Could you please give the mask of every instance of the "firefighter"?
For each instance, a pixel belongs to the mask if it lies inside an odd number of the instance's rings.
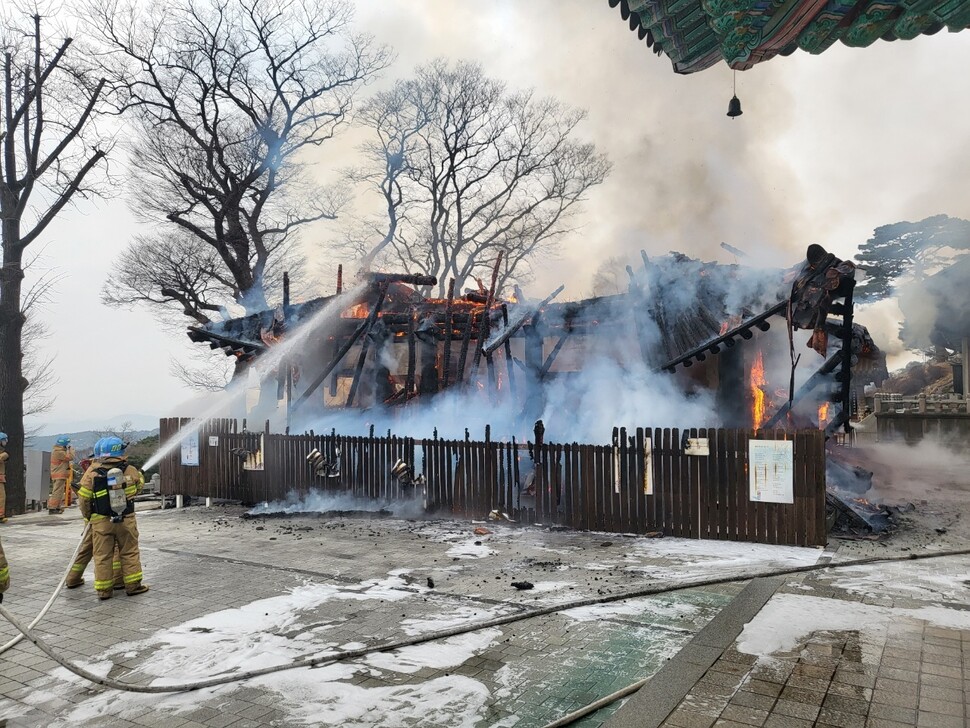
[[[110,599],[113,589],[112,564],[115,545],[119,549],[124,588],[129,597],[149,591],[149,586],[142,583],[143,576],[138,545],[138,533],[133,500],[144,484],[144,477],[136,468],[128,464],[125,454],[127,444],[117,437],[106,437],[101,440],[95,454],[96,459],[82,477],[78,493],[78,501],[81,514],[91,523],[94,567],[94,585],[100,599]]]
[[[63,513],[62,505],[64,501],[68,482],[72,477],[72,465],[74,458],[74,450],[70,445],[70,439],[64,435],[57,439],[51,454],[50,469],[52,484],[52,490],[48,502],[48,513],[52,515]]]
[[[0,523],[6,523],[8,519],[5,516],[5,487],[6,479],[5,475],[6,465],[9,455],[6,450],[8,439],[6,433],[0,432]]]
[[[83,574],[88,564],[93,558],[93,545],[92,530],[89,527],[78,550],[77,555],[68,575],[65,584],[68,589],[78,588],[84,584]],[[116,590],[124,588],[119,549],[116,543],[112,559],[113,581],[113,588]],[[80,464],[85,473],[93,463],[97,462],[100,468],[100,462],[94,460],[92,455],[92,459],[82,459]],[[100,438],[94,446],[95,452],[99,451],[104,438]],[[70,487],[76,494],[78,487],[69,482]]]

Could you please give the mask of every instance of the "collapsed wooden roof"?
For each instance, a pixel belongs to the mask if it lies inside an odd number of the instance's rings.
[[[735,70],[744,70],[779,55],[787,56],[799,49],[819,55],[837,42],[852,47],[866,47],[881,39],[888,41],[913,39],[921,35],[932,35],[944,29],[954,32],[970,28],[970,3],[963,0],[775,0],[739,3],[726,0],[608,0],[611,7],[619,7],[621,18],[654,53],[668,55],[676,72],[684,74],[706,70],[722,60]]]
[[[780,312],[788,293],[783,270],[768,270],[696,260],[680,253],[649,259],[645,256],[638,270],[628,267],[629,292],[568,302],[496,300],[490,310],[489,334],[480,346],[495,348],[494,341],[501,336],[507,317],[511,336],[522,335],[516,325],[541,317],[543,335],[555,337],[565,334],[594,335],[625,330],[641,335],[646,327],[652,332],[644,337],[645,355],[655,367],[668,369],[702,360],[713,345],[712,339],[750,338],[751,328],[766,329],[765,319]],[[434,330],[438,340],[470,338],[478,347],[487,296],[478,290],[450,299],[426,298],[408,284],[390,282],[377,318],[390,334],[402,339],[411,326]],[[188,329],[189,339],[247,360],[258,356],[291,329],[308,320],[335,298],[329,295],[300,303]],[[366,318],[377,299],[377,287],[369,286],[358,297],[348,300],[341,322],[329,335],[349,336],[359,320]]]

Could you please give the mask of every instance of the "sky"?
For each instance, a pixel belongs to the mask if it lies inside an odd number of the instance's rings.
[[[940,214],[970,218],[966,168],[970,153],[970,33],[937,35],[854,50],[838,45],[818,57],[799,52],[736,75],[744,115],[733,120],[725,116],[732,91],[732,72],[723,64],[691,76],[674,75],[668,58],[654,56],[604,0],[492,0],[486,4],[448,0],[356,0],[357,27],[396,49],[397,59],[373,90],[406,76],[415,66],[439,57],[480,61],[486,72],[517,89],[531,87],[589,112],[579,132],[609,156],[615,167],[607,182],[591,191],[577,230],[565,239],[559,257],[544,263],[525,290],[538,298],[565,282],[564,300],[591,295],[593,276],[601,266],[637,262],[641,248],[651,255],[677,250],[708,260],[735,261],[718,246],[723,241],[750,252],[763,264],[790,266],[802,258],[807,244],[818,242],[841,257],[850,257],[878,225]],[[107,308],[99,301],[102,289],[116,284],[112,264],[139,227],[128,210],[124,184],[117,184],[107,199],[80,202],[49,227],[42,242],[45,262],[63,275],[42,315],[52,334],[39,348],[54,359],[53,409],[30,424],[46,432],[115,425],[132,413],[152,419],[174,413],[195,394],[169,372],[172,359],[183,359],[194,346],[181,331],[161,326],[148,310]],[[361,135],[352,129],[315,153],[314,169],[323,181],[354,161]],[[890,302],[858,316],[898,364],[905,360],[895,336],[899,313]],[[329,222],[305,231],[303,245],[320,271],[342,261],[331,248],[339,229]],[[332,292],[334,281],[317,279],[312,294]],[[111,171],[123,173],[123,160],[115,159]]]

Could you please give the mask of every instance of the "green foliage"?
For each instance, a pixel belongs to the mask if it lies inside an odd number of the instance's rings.
[[[861,245],[855,261],[865,270],[868,278],[855,289],[857,299],[862,302],[876,301],[893,295],[894,288],[900,280],[909,277],[919,281],[937,271],[953,260],[970,252],[970,221],[941,214],[916,222],[903,221],[876,228],[871,238]]]
[[[159,435],[155,434],[133,443],[128,447],[127,452],[128,462],[141,470],[144,464],[157,450],[159,446]],[[144,471],[147,479],[150,475],[157,471],[157,466],[148,471]]]

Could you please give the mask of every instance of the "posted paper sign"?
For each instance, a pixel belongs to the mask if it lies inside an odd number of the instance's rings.
[[[185,466],[199,466],[199,434],[196,432],[187,436],[181,443],[181,464]]]
[[[793,440],[749,440],[749,473],[750,501],[793,504]]]

